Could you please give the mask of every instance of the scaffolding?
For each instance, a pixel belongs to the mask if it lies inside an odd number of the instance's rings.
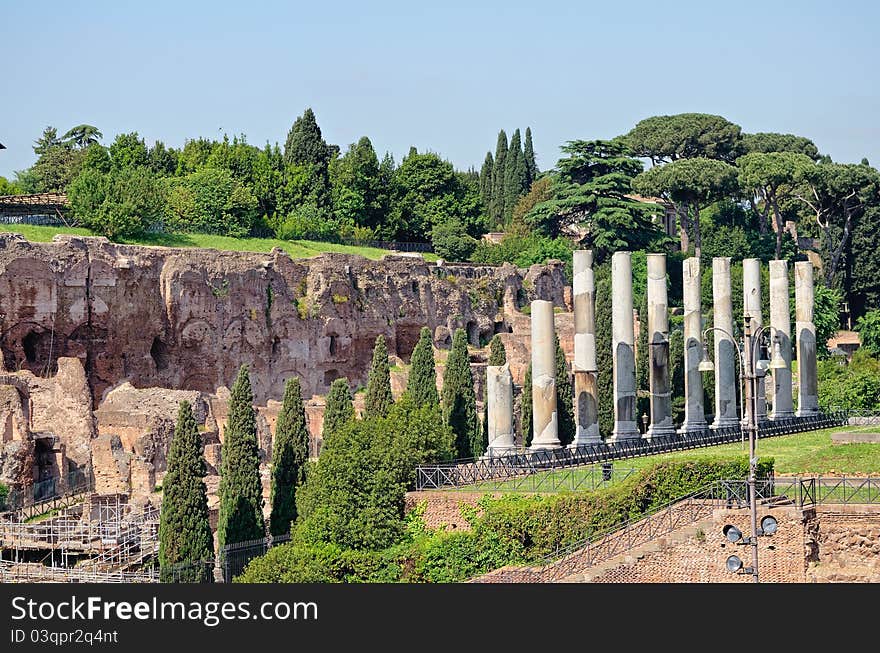
[[[128,501],[128,494],[101,495],[90,494],[81,505],[65,507],[59,514],[33,522],[24,521],[20,515],[8,520],[0,520],[0,582],[158,582],[158,574],[147,565],[158,553],[159,510],[153,506],[136,507]],[[40,562],[33,562],[34,552],[45,552]]]

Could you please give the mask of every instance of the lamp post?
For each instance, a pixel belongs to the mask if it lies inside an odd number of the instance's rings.
[[[751,530],[751,537],[745,538],[733,527],[725,527],[725,535],[732,541],[751,544],[752,564],[750,568],[743,569],[738,557],[732,555],[728,562],[728,569],[741,573],[750,573],[755,583],[759,582],[758,565],[758,536],[764,534],[763,530],[758,528],[757,514],[756,481],[757,466],[756,443],[758,434],[757,413],[757,380],[763,376],[768,368],[773,369],[785,368],[786,364],[779,350],[780,341],[778,333],[773,337],[774,353],[770,362],[756,360],[756,347],[771,330],[776,331],[772,325],[761,326],[752,333],[752,316],[746,315],[744,319],[743,346],[740,352],[745,358],[741,362],[741,375],[745,380],[745,400],[749,407],[747,420],[745,425],[749,440],[749,470],[747,483],[749,495]],[[705,333],[719,327],[713,327],[704,331],[703,355],[704,359],[700,364],[700,371],[713,371],[714,365],[708,357],[705,345]],[[740,565],[735,570],[731,566],[731,561]]]

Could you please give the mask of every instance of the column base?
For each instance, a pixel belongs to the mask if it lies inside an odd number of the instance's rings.
[[[485,460],[503,457],[516,454],[520,450],[514,445],[509,446],[500,446],[488,447],[485,453],[480,458],[480,460]]]
[[[546,443],[539,443],[533,442],[526,450],[527,452],[532,451],[545,450],[560,449],[564,447],[558,439],[555,443],[550,442]]]
[[[597,436],[588,436],[588,437],[576,439],[566,447],[571,450],[575,450],[581,447],[591,446],[603,443],[601,437]]]
[[[741,421],[736,417],[725,417],[727,418],[716,419],[709,427],[710,429],[715,430],[722,428],[736,427],[741,425]]]
[[[798,409],[795,413],[795,417],[801,418],[804,417],[809,417],[818,415],[820,411],[819,411],[818,407],[814,407],[816,408]]]
[[[617,422],[610,438],[609,437],[609,442],[614,442],[624,440],[640,439],[642,435],[635,422]]]
[[[678,434],[684,434],[692,432],[700,432],[705,430],[709,426],[705,421],[699,422],[692,422],[684,422],[677,431]]]
[[[655,427],[652,424],[645,435],[645,439],[650,440],[657,438],[672,437],[676,435],[676,431],[673,425],[662,425]]]
[[[795,415],[794,411],[785,411],[787,412],[774,413],[769,415],[768,418],[771,421],[775,421],[788,419],[792,419]]]

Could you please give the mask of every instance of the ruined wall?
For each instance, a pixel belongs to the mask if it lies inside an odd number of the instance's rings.
[[[473,344],[488,340],[495,332],[508,331],[504,315],[538,297],[564,306],[564,269],[561,263],[521,271],[510,265],[499,267],[441,267],[413,257],[387,256],[381,262],[337,254],[295,261],[278,248],[267,254],[117,245],[100,238],[60,236],[50,243],[31,243],[14,234],[0,234],[0,346],[5,370],[29,369],[37,375],[54,372],[59,355],[81,359],[97,406],[106,391],[124,380],[139,388],[154,386],[208,392],[230,385],[240,363],[250,364],[256,403],[282,398],[283,382],[293,374],[300,376],[304,395],[324,394],[335,377],[348,376],[353,384],[364,383],[375,337],[384,334],[390,353],[407,360],[423,325],[430,326],[442,348],[455,328],[466,328]]]
[[[817,523],[811,534],[815,543],[813,554],[808,559],[806,582],[880,582],[880,506],[847,505],[820,507],[817,511]]]

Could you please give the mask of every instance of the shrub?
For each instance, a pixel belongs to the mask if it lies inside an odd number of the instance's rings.
[[[431,241],[435,253],[445,260],[454,261],[467,261],[477,246],[478,241],[467,233],[463,225],[458,220],[450,220],[434,226],[431,232]]]
[[[3,511],[7,509],[7,503],[9,492],[9,488],[4,484],[0,483],[0,511]]]

